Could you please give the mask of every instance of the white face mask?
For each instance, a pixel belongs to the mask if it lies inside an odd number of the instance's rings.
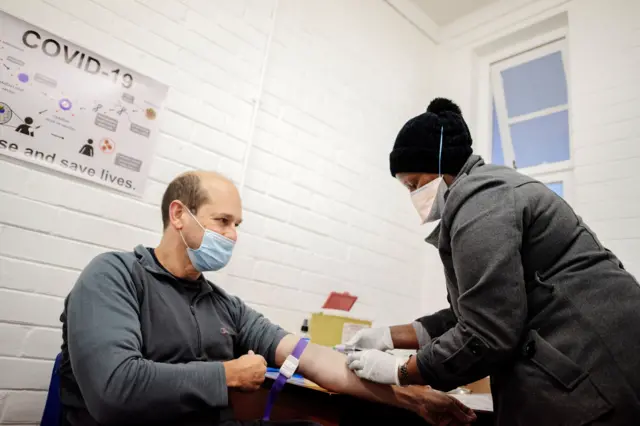
[[[441,176],[428,183],[410,194],[412,202],[418,213],[421,219],[421,225],[439,219],[439,215],[436,208],[434,211],[434,206],[436,203],[442,185],[446,186]]]
[[[434,209],[434,205],[440,200],[439,204],[443,204],[444,198],[444,192],[446,189],[446,183],[444,183],[441,171],[441,166],[443,139],[443,134],[444,130],[442,125],[441,130],[438,164],[439,172],[439,177],[414,191],[410,194],[412,202],[421,218],[421,224],[434,221],[440,219],[440,208]]]

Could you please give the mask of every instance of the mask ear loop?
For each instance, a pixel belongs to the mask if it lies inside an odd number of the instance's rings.
[[[441,166],[442,153],[443,141],[443,126],[441,126],[440,147],[439,145],[439,177],[442,177]]]
[[[191,216],[196,222],[203,230],[206,234],[206,229],[202,226],[195,216],[190,210],[190,209],[183,204],[182,204],[184,208]],[[182,230],[179,230],[179,233],[184,243],[187,248],[190,248],[185,239],[183,235]]]

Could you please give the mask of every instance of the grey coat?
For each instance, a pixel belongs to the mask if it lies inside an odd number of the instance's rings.
[[[431,339],[417,354],[418,367],[427,384],[445,390],[469,383],[490,375],[497,425],[640,425],[640,286],[611,252],[606,249],[566,202],[542,184],[509,168],[485,164],[481,158],[472,156],[447,192],[441,222],[431,241],[438,249],[444,266],[451,309],[420,319]]]

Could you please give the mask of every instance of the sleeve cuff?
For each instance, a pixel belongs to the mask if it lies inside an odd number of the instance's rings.
[[[431,340],[431,338],[429,334],[425,328],[420,322],[416,321],[415,320],[412,324],[416,334],[419,346],[421,348],[428,344]]]
[[[267,355],[266,360],[269,366],[275,366],[276,352],[278,346],[281,341],[286,335],[291,334],[283,329],[278,327],[277,331],[274,333],[273,342],[268,351]]]
[[[416,363],[420,374],[425,383],[439,390],[445,390],[441,388],[441,387],[439,382],[433,373],[430,367],[429,362],[429,355],[428,355],[431,350],[431,346],[427,345],[422,347],[416,354]]]
[[[220,407],[225,407],[229,405],[225,368],[222,362],[216,361],[214,362],[200,362],[194,363],[199,372],[198,376],[201,381],[201,388],[206,390],[202,399],[209,400],[211,406]]]

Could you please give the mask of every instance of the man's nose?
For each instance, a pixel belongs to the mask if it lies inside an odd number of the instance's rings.
[[[232,225],[226,229],[224,234],[223,235],[227,238],[233,240],[234,242],[237,241],[237,229],[235,224],[233,225]]]

